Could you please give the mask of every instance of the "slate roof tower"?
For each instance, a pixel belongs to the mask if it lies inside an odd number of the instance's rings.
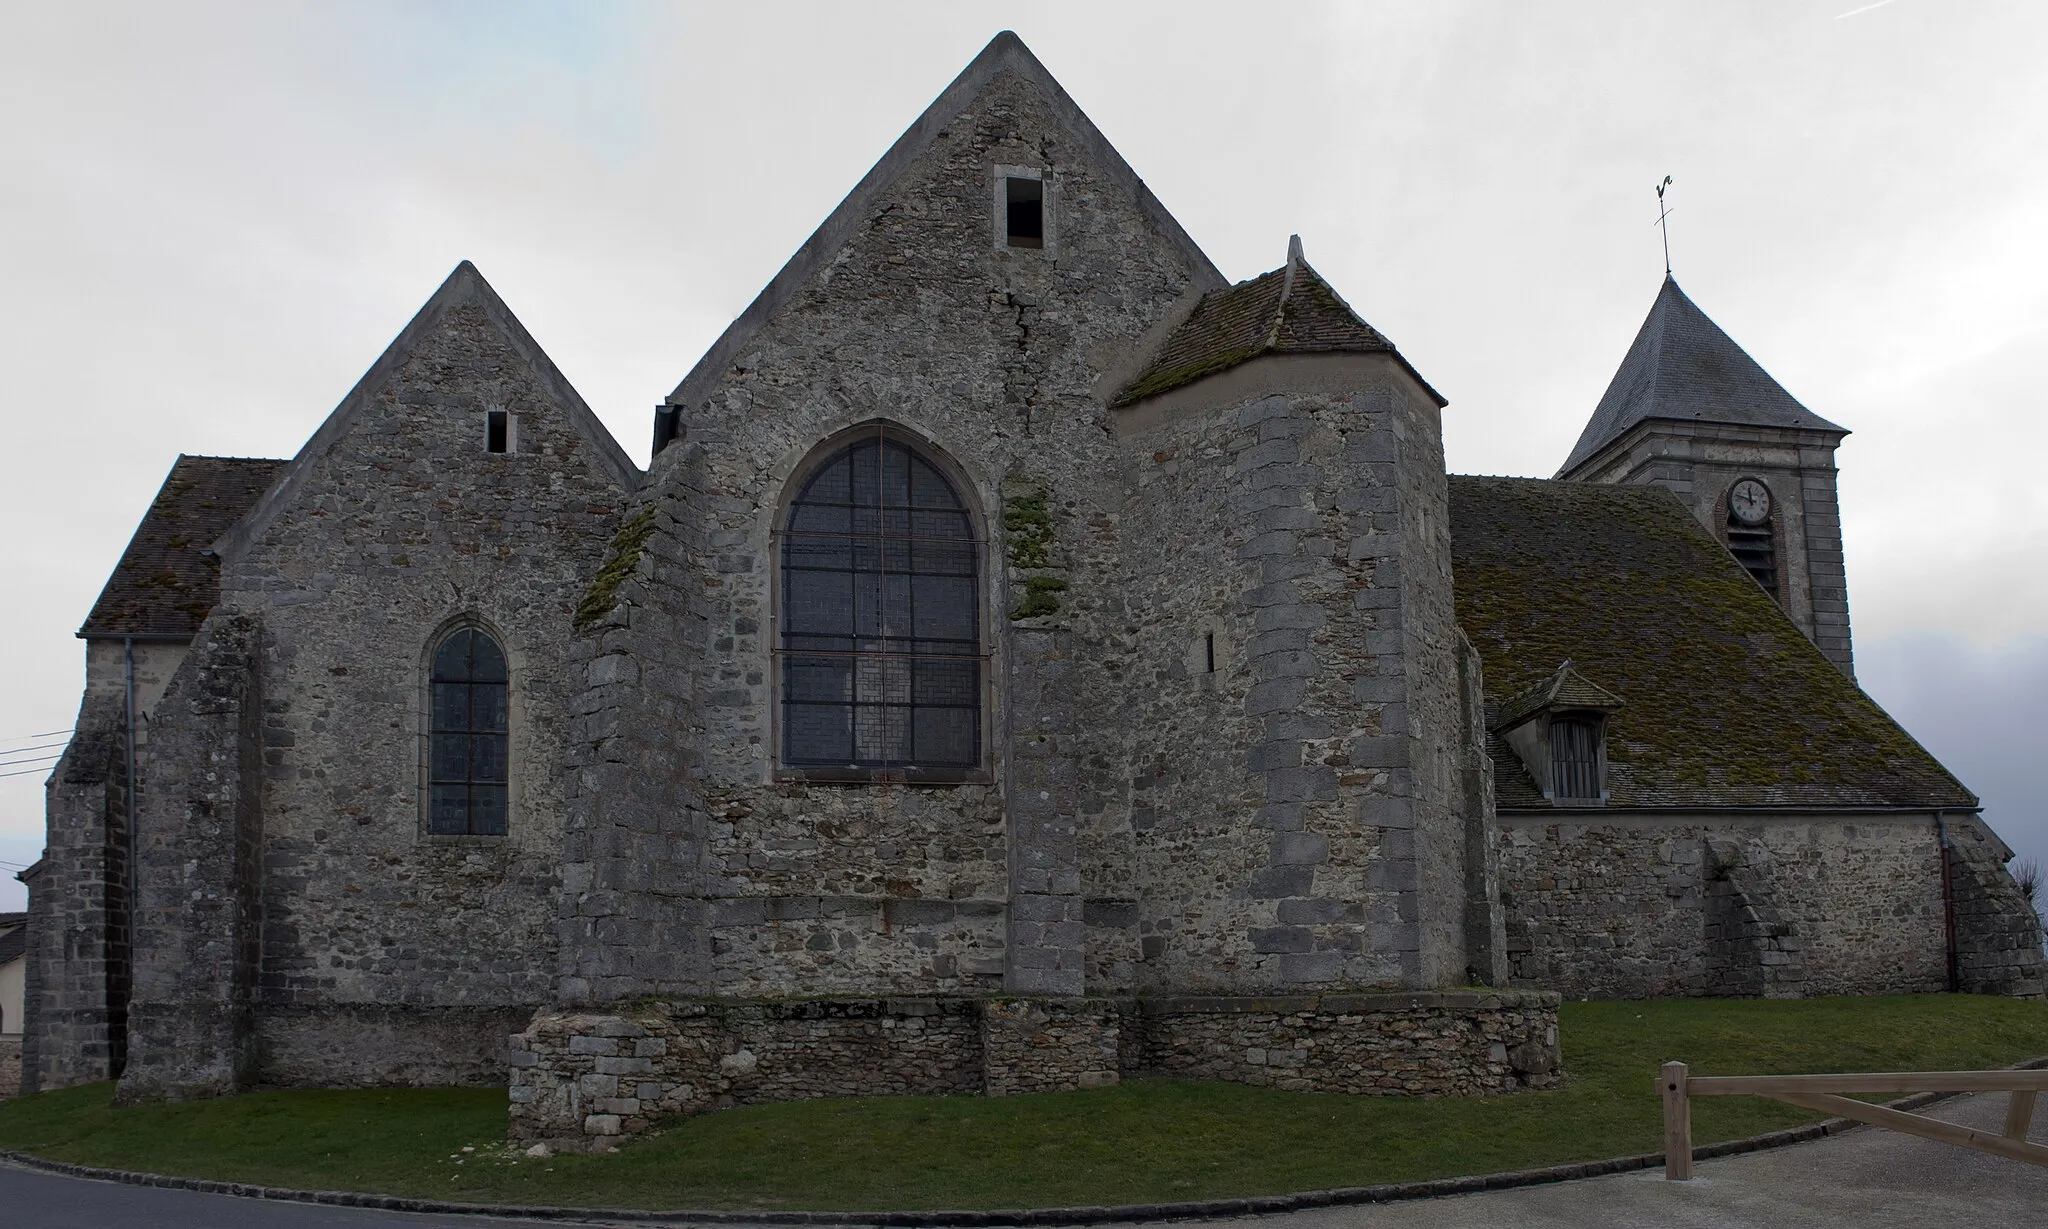
[[[1707,528],[1726,544],[1832,662],[1853,678],[1853,662],[1834,453],[1847,430],[1808,410],[1689,299],[1668,274],[1652,308],[1558,477],[1572,480],[1663,486],[1680,495]]]

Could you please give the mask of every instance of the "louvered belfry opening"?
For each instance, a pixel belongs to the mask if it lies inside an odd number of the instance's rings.
[[[793,767],[963,770],[980,763],[982,696],[977,554],[973,518],[949,481],[933,464],[896,438],[879,432],[838,451],[807,479],[789,510],[781,545],[781,673],[784,764]]]
[[[1558,717],[1551,720],[1549,728],[1552,772],[1552,800],[1597,800],[1601,796],[1598,754],[1598,724],[1596,719],[1580,717]]]
[[[508,670],[503,650],[493,638],[479,629],[466,627],[453,631],[435,650],[432,669],[429,828],[432,835],[503,835],[507,828],[508,739]]]
[[[1774,526],[1772,520],[1756,527],[1745,525],[1731,516],[1726,527],[1727,541],[1730,551],[1755,580],[1774,597],[1779,596],[1778,572],[1775,557]]]

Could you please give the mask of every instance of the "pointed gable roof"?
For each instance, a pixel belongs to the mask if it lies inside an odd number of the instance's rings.
[[[1082,158],[1096,163],[1109,184],[1120,182],[1163,236],[1180,249],[1199,284],[1222,285],[1226,280],[1124,159],[1015,33],[1000,31],[877,162],[687,374],[666,400],[673,405],[687,405],[707,394],[735,357],[837,254],[906,171],[1001,74],[1010,73],[1038,87],[1049,100],[1054,112],[1077,138]]]
[[[1578,671],[1570,659],[1566,659],[1548,678],[1519,694],[1501,702],[1493,724],[1496,729],[1506,729],[1543,710],[1582,710],[1613,712],[1623,707],[1623,701],[1617,696],[1587,679]]]
[[[1121,407],[1193,382],[1267,354],[1335,353],[1336,352],[1392,354],[1441,407],[1445,402],[1398,353],[1392,342],[1363,320],[1305,261],[1299,236],[1291,236],[1287,263],[1279,270],[1206,294],[1165,342],[1152,362],[1112,403]]]
[[[78,633],[81,638],[128,637],[189,641],[218,599],[218,568],[209,548],[253,507],[285,464],[283,460],[180,455],[173,466]]]
[[[1638,423],[1653,419],[1707,422],[1848,433],[1804,407],[1684,294],[1668,274],[1646,319],[1559,475],[1567,475]]]
[[[571,426],[591,448],[600,465],[626,492],[636,490],[642,475],[611,434],[473,264],[465,259],[457,266],[283,470],[252,512],[216,544],[222,559],[237,558],[291,500],[311,469],[349,430],[375,396],[433,332],[445,314],[461,304],[474,303],[511,344],[566,415]]]

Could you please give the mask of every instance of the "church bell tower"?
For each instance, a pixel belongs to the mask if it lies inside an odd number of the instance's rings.
[[[1807,410],[1692,302],[1667,274],[1652,309],[1558,477],[1567,480],[1664,486],[1679,495],[1824,654],[1852,679],[1854,674],[1834,451],[1848,431]]]

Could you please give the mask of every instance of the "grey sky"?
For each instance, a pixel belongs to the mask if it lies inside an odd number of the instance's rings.
[[[13,529],[0,740],[70,724],[83,665],[75,629],[177,452],[290,456],[459,259],[474,259],[631,453],[645,460],[651,409],[871,163],[999,27],[1015,28],[1230,277],[1247,278],[1282,262],[1288,233],[1302,233],[1310,260],[1446,394],[1449,461],[1457,472],[1549,475],[1563,458],[1652,301],[1661,273],[1652,184],[1673,174],[1672,258],[1686,291],[1811,409],[1855,430],[1840,453],[1851,601],[1865,685],[1985,797],[1993,823],[2020,849],[2048,861],[2048,822],[2034,789],[2048,679],[2048,487],[2032,478],[2048,436],[2035,369],[2048,347],[2047,5],[1898,1],[1862,11],[1859,2],[1219,5],[1172,4],[550,5],[11,5],[0,23],[0,360],[9,376],[0,511]],[[41,776],[0,777],[0,860],[24,864],[40,850]],[[0,910],[22,898],[0,880]]]

